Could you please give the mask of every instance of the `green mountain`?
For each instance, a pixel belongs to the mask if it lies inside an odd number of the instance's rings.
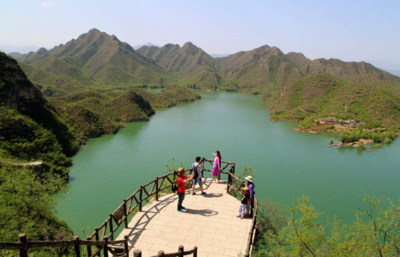
[[[287,57],[297,64],[297,66],[301,69],[302,73],[306,75],[310,75],[326,73],[330,74],[335,77],[348,81],[353,81],[355,76],[359,82],[366,82],[374,80],[388,80],[394,82],[400,82],[400,77],[395,76],[389,73],[377,68],[369,63],[363,62],[344,62],[338,59],[331,59],[327,60],[323,58],[312,60],[308,59],[301,53],[296,53],[292,52],[287,54]]]
[[[252,93],[270,93],[278,90],[289,82],[295,80],[304,76],[299,67],[278,48],[266,45],[248,52],[241,51],[235,54],[217,59],[221,65],[221,69],[220,74],[227,82],[245,92]]]
[[[162,47],[150,46],[144,46],[137,50],[141,54],[152,59],[167,71],[176,75],[179,79],[179,83],[184,85],[191,84],[213,86],[221,85],[221,78],[218,74],[220,67],[219,63],[213,58],[201,49],[190,42],[188,42],[181,47],[179,45],[167,44]]]
[[[296,121],[306,120],[311,121],[323,117],[336,117],[342,119],[353,119],[364,124],[363,126],[368,128],[379,127],[390,127],[397,128],[400,124],[400,96],[389,91],[367,83],[351,83],[337,78],[329,74],[318,74],[305,77],[290,83],[283,88],[270,100],[269,109],[271,112],[270,120],[298,120]]]
[[[76,39],[71,40],[64,45],[60,45],[48,50],[41,48],[36,52],[32,52],[21,56],[18,61],[22,63],[22,67],[34,84],[38,85],[46,95],[63,95],[92,87],[102,88],[113,86],[131,86],[147,84],[170,84],[175,82],[176,78],[171,74],[155,63],[154,61],[139,54],[128,44],[120,41],[113,35],[111,36],[96,29],[92,29],[87,33],[83,34]]]

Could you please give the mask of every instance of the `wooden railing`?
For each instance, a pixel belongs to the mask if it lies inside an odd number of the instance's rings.
[[[0,242],[0,249],[19,250],[20,257],[28,257],[28,249],[34,248],[53,247],[63,247],[74,246],[74,251],[76,256],[80,257],[82,250],[80,246],[83,245],[87,246],[86,249],[87,257],[96,256],[92,252],[92,246],[96,246],[98,252],[100,248],[104,253],[103,257],[108,257],[109,253],[115,257],[129,257],[128,240],[126,235],[124,240],[112,241],[108,241],[108,237],[106,235],[102,241],[80,240],[78,236],[75,236],[73,240],[57,241],[27,241],[26,234],[19,234],[19,242]],[[112,246],[117,244],[121,244],[124,246]]]
[[[246,247],[246,252],[245,257],[247,257],[251,256],[253,249],[254,244],[255,244],[257,228],[258,227],[257,223],[258,203],[256,195],[254,193],[251,203],[250,214],[252,217],[252,222],[251,229],[249,232],[248,239]],[[234,163],[233,165],[229,171],[228,175],[227,192],[227,193],[231,193],[232,191],[230,190],[234,190],[237,194],[241,194],[240,189],[246,185],[245,181],[244,181],[234,175]]]
[[[144,185],[141,185],[139,189],[134,192],[131,196],[123,200],[123,202],[114,212],[109,214],[109,216],[101,226],[95,228],[95,229],[91,236],[88,237],[88,240],[97,240],[102,239],[106,236],[112,240],[114,239],[114,234],[123,223],[125,228],[128,228],[128,216],[136,210],[134,209],[138,209],[138,211],[142,211],[143,203],[147,200],[154,196],[155,200],[158,201],[160,192],[170,188],[177,177],[177,171],[175,171],[170,173],[166,174],[151,181]],[[96,252],[93,256],[100,256],[101,248],[100,251]],[[188,169],[187,171],[192,169]],[[163,182],[167,182],[167,184]]]
[[[80,245],[87,245],[87,256],[91,257],[100,256],[102,252],[104,257],[108,257],[109,252],[114,256],[128,256],[128,250],[127,236],[122,240],[114,241],[114,234],[123,223],[125,228],[128,228],[128,218],[135,210],[142,211],[143,203],[148,200],[153,196],[158,202],[160,192],[170,188],[178,176],[177,171],[173,171],[155,179],[142,186],[129,197],[123,200],[123,202],[100,226],[95,228],[93,233],[85,240],[81,240],[75,236],[73,240],[65,241],[42,241],[38,242],[30,241],[26,241],[26,237],[24,234],[20,235],[19,242],[0,242],[0,249],[20,250],[20,256],[27,257],[27,250],[31,248],[46,247],[75,246],[75,254],[80,257]],[[221,161],[221,164],[225,164],[221,169],[220,174],[227,174],[227,193],[231,194],[232,190],[241,195],[240,189],[245,185],[244,181],[235,176],[235,162]],[[258,204],[255,194],[251,206],[252,224],[246,248],[246,256],[250,256],[256,239],[257,223],[256,223]],[[192,254],[197,257],[197,247],[190,251],[184,252],[180,245],[179,252],[166,254],[160,251],[158,256],[182,256]],[[214,160],[202,158],[202,162],[208,162],[213,166]],[[92,246],[98,247],[92,254]],[[114,244],[123,244],[124,246],[115,247]],[[204,169],[203,171],[211,172],[211,169]],[[192,169],[187,169],[184,171],[192,171]],[[141,255],[133,255],[140,257]],[[229,167],[228,171],[225,170]]]

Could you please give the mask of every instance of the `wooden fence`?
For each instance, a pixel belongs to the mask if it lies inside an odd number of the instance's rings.
[[[28,249],[34,248],[53,247],[61,247],[74,246],[74,251],[76,256],[80,257],[82,250],[80,246],[83,245],[87,246],[86,248],[87,256],[96,256],[92,252],[92,246],[96,246],[98,251],[102,249],[104,253],[103,257],[108,257],[109,253],[115,257],[128,257],[129,250],[128,247],[128,240],[126,235],[124,240],[113,241],[109,241],[107,236],[104,237],[104,240],[100,241],[84,240],[80,240],[78,236],[75,236],[73,240],[57,241],[27,241],[26,234],[19,234],[19,242],[0,242],[0,249],[19,250],[20,257],[28,257]],[[117,244],[121,244],[124,246],[112,246]]]
[[[171,187],[178,175],[177,170],[159,177],[141,186],[129,197],[123,200],[123,202],[100,226],[95,228],[93,233],[85,240],[81,240],[75,236],[73,240],[65,241],[40,241],[42,242],[27,241],[24,234],[20,235],[19,242],[0,242],[0,249],[7,249],[20,250],[20,257],[27,257],[27,250],[31,248],[46,247],[74,246],[76,256],[81,256],[80,251],[80,245],[87,245],[87,255],[90,257],[100,256],[103,252],[103,256],[108,257],[109,252],[114,256],[128,256],[129,252],[127,238],[124,240],[114,241],[114,234],[122,224],[128,229],[128,218],[138,207],[138,211],[142,211],[143,203],[147,200],[154,196],[157,202],[161,192]],[[235,162],[220,161],[224,165],[221,169],[221,174],[227,174],[227,193],[230,194],[233,190],[241,195],[240,188],[244,186],[246,182],[235,176]],[[251,256],[252,249],[255,242],[257,226],[256,222],[258,206],[255,194],[251,206],[252,224],[246,249],[247,254],[244,256]],[[191,254],[197,257],[197,247],[190,251],[183,252],[183,245],[177,253],[166,254],[157,256],[181,256]],[[208,162],[213,166],[214,160],[202,158],[202,162]],[[98,247],[92,254],[92,246]],[[116,244],[123,244],[124,246],[115,247]],[[211,169],[204,169],[203,171],[211,172]],[[186,169],[185,171],[192,171],[192,169]],[[228,171],[225,170],[229,167]]]

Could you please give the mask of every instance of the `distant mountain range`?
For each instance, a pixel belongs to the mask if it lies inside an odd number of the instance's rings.
[[[243,51],[223,57],[214,58],[201,49],[190,42],[185,43],[182,47],[178,45],[168,44],[161,47],[150,43],[143,45],[135,51],[129,44],[119,41],[116,36],[107,34],[96,29],[92,29],[87,33],[83,34],[77,38],[48,50],[41,48],[34,52],[17,57],[20,64],[31,80],[48,96],[62,95],[90,88],[104,88],[114,86],[138,86],[154,84],[161,85],[179,84],[193,88],[235,91],[256,94],[263,94],[263,98],[269,98],[273,96],[289,83],[301,78],[316,74],[328,73],[337,78],[350,82],[367,82],[376,81],[382,85],[381,81],[400,82],[400,78],[380,69],[366,62],[344,62],[338,59],[320,59],[310,60],[301,53],[292,53],[285,54],[278,48],[265,45],[250,51]]]
[[[383,70],[397,76],[400,76],[400,70],[393,70],[384,68],[380,68]]]
[[[193,84],[216,85],[220,84],[220,79],[218,72],[220,69],[220,65],[217,60],[213,58],[201,49],[189,42],[188,42],[181,47],[178,45],[168,44],[162,47],[150,46],[144,46],[137,50],[141,54],[152,59],[167,71],[178,76],[181,84]]]
[[[28,53],[32,51],[37,51],[40,47],[34,45],[30,46],[18,46],[4,45],[0,45],[0,51],[2,51],[8,54],[15,52],[22,54],[24,54]]]
[[[218,58],[225,57],[229,56],[231,54],[211,54],[210,56],[214,58]]]
[[[148,44],[141,45],[137,45],[132,48],[135,50],[136,50],[144,46],[152,46],[161,47],[158,45],[156,45],[150,42],[146,43]]]

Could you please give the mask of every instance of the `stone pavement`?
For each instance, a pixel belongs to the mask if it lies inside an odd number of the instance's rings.
[[[226,193],[226,180],[219,183],[211,183],[212,179],[208,178],[204,178],[203,188],[207,194],[203,196],[200,195],[200,190],[197,185],[195,191],[197,195],[191,195],[191,190],[187,190],[183,204],[186,208],[185,213],[177,212],[177,203],[178,199],[177,194],[169,194],[159,198],[159,201],[153,201],[145,205],[142,212],[138,212],[132,219],[127,228],[123,230],[116,240],[122,240],[124,235],[128,235],[129,246],[130,252],[129,256],[133,256],[133,251],[140,248],[143,257],[157,256],[159,250],[164,250],[165,253],[170,253],[177,252],[179,245],[183,245],[185,250],[192,250],[194,246],[198,246],[198,257],[219,257],[244,255],[249,232],[251,227],[251,218],[246,218],[242,220],[237,218],[240,201]]]

